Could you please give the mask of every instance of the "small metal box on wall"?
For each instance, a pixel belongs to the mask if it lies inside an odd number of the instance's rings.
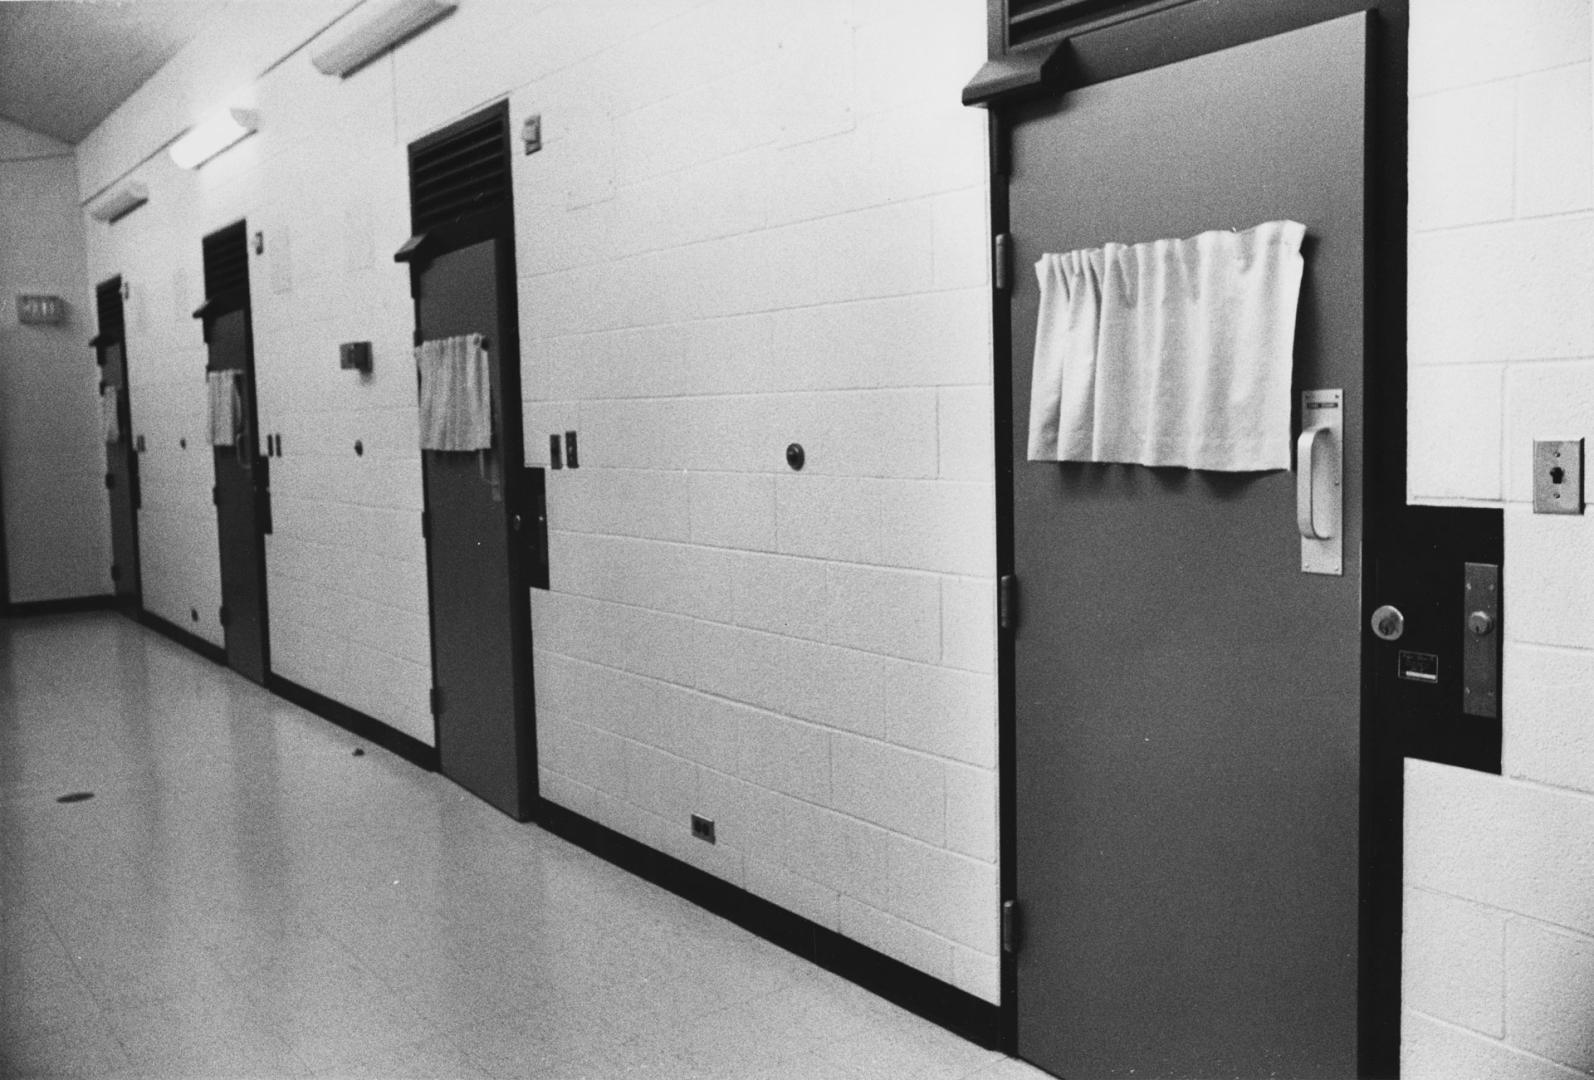
[[[33,294],[18,294],[17,299],[17,315],[19,323],[27,325],[59,325],[64,321],[66,312],[66,302],[60,296]]]
[[[364,373],[370,373],[372,369],[371,343],[367,341],[343,343],[340,346],[340,368],[346,370],[354,370]]]

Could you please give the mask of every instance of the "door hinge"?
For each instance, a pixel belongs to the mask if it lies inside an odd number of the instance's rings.
[[[116,563],[112,563],[110,569],[110,577],[113,582],[119,582],[121,577],[121,569]]]
[[[430,691],[430,704],[431,712],[434,717],[440,716],[442,711],[442,693],[441,688],[433,686]]]
[[[423,337],[421,329],[417,327],[413,332],[412,339],[413,346],[420,347],[423,343]]]
[[[421,531],[423,539],[430,540],[430,523],[429,512],[423,511],[421,515]]]
[[[1002,951],[1007,954],[1015,954],[1018,946],[1019,918],[1018,906],[1016,900],[1003,901],[1001,908],[1001,937]]]
[[[218,609],[218,624],[224,628],[228,626],[229,620],[229,612],[227,606],[223,605]]]
[[[213,505],[218,506],[220,505],[220,493],[219,486],[213,486],[212,493]]]
[[[1009,630],[1014,629],[1016,622],[1017,586],[1016,577],[1013,573],[999,576],[998,585],[998,620],[1000,629]]]
[[[1004,232],[996,234],[993,239],[993,285],[997,291],[1006,291],[1010,285],[1011,241],[1010,235]]]
[[[106,473],[104,479],[105,489],[110,490],[115,488],[115,477],[113,473]]]

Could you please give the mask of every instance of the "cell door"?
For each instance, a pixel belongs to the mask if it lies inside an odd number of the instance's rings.
[[[101,371],[100,393],[102,425],[106,457],[106,484],[109,502],[112,548],[111,578],[117,603],[136,611],[142,603],[137,523],[140,498],[136,455],[131,427],[121,283],[119,276],[104,283],[96,289],[99,333],[92,342]]]
[[[501,105],[418,142],[411,149],[413,215],[417,233],[399,256],[410,262],[415,296],[417,343],[480,334],[489,358],[493,445],[486,451],[422,450],[434,682],[433,704],[440,769],[446,776],[517,820],[529,820],[537,800],[532,708],[529,595],[520,556],[527,515],[521,410],[512,221],[508,199],[507,114]]]
[[[1023,928],[1016,958],[1018,1047],[1021,1055],[1063,1077],[1347,1077],[1357,1074],[1361,531],[1367,16],[1359,13],[1110,79],[1017,108],[1011,115],[1013,567],[1021,600],[1013,649],[1017,899]],[[1343,573],[1304,574],[1292,472],[1225,473],[1111,464],[1026,461],[1031,370],[1040,289],[1032,268],[1042,254],[1239,228],[1286,218],[1307,225],[1291,400],[1305,390],[1341,390],[1345,417]],[[1189,5],[1197,20],[1233,19],[1236,5],[1207,0]]]
[[[228,666],[263,686],[269,673],[269,646],[265,567],[265,535],[270,529],[267,460],[259,453],[253,347],[248,294],[246,232],[242,222],[204,239],[206,303],[194,314],[203,321],[208,349],[207,377],[223,380],[211,412],[214,476],[213,499],[216,507],[222,594],[221,618]]]

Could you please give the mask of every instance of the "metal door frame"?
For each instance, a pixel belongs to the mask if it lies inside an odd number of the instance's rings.
[[[262,671],[261,686],[269,683],[271,676],[271,645],[269,611],[269,589],[265,535],[270,532],[269,497],[269,478],[267,460],[258,450],[258,397],[252,317],[252,302],[246,275],[244,288],[206,297],[205,301],[192,315],[201,321],[206,349],[206,370],[209,371],[209,345],[213,321],[219,317],[240,310],[244,318],[244,362],[243,373],[248,385],[246,429],[253,444],[248,449],[255,459],[253,476],[266,475],[265,482],[256,481],[254,485],[257,504],[256,519],[258,541],[254,572],[258,588]],[[204,235],[204,241],[236,229],[243,247],[246,272],[249,264],[247,219],[240,219]],[[233,612],[228,612],[223,628],[223,652],[227,652],[226,633],[233,620]],[[222,556],[219,516],[218,518],[218,570]],[[223,606],[225,606],[225,585],[223,585]]]
[[[993,255],[992,298],[996,484],[996,574],[1014,574],[1014,526],[1011,301],[1007,282],[1016,270],[1002,265],[1004,247],[996,242],[1010,230],[1007,103],[1042,95],[1055,95],[1365,10],[1370,11],[1366,223],[1365,394],[1364,567],[1382,553],[1426,548],[1476,558],[1499,557],[1502,517],[1498,510],[1406,506],[1407,140],[1408,0],[1244,0],[1219,9],[1198,0],[1144,0],[1130,4],[1082,3],[1071,27],[1011,50],[1008,45],[1008,0],[988,0],[988,45],[992,61],[965,93],[965,103],[987,105]],[[1358,1063],[1362,1075],[1398,1075],[1399,1047],[1403,746],[1396,728],[1378,717],[1372,687],[1371,635],[1363,632],[1361,681],[1360,926],[1358,993]],[[1000,897],[1004,905],[1017,899],[1015,661],[1011,606],[1005,602],[998,636]],[[1004,1049],[1017,1051],[1017,964],[1006,932],[1001,963],[1001,1035]],[[1363,626],[1377,602],[1369,593],[1374,575],[1363,574]]]
[[[516,761],[520,799],[516,820],[530,821],[539,803],[529,581],[525,559],[511,527],[511,518],[519,511],[530,521],[525,462],[513,200],[513,185],[509,196],[502,204],[466,214],[417,234],[394,258],[409,264],[415,346],[420,344],[420,279],[425,268],[435,257],[487,240],[494,240],[498,305],[498,358],[500,394],[504,522],[511,592],[511,654],[515,656],[513,696],[515,727],[522,737],[517,740]],[[494,115],[502,115],[503,152],[507,168],[513,164],[513,146],[508,120],[508,101],[503,100],[455,121],[411,143],[408,148],[412,214],[414,206],[414,158],[416,153],[446,140]],[[425,532],[430,657],[434,689],[436,685],[438,635],[431,622],[434,617],[431,535]],[[435,703],[432,711],[434,747],[441,764],[443,736]],[[430,506],[425,504],[429,473],[425,452],[421,453],[423,515],[429,518]]]
[[[113,345],[120,345],[121,387],[118,397],[118,423],[129,445],[128,470],[129,497],[131,501],[130,525],[134,562],[132,569],[133,583],[130,605],[135,614],[142,613],[142,556],[139,544],[139,515],[141,500],[139,487],[138,452],[132,429],[125,320],[120,335],[107,335],[103,326],[89,344],[95,349],[97,361],[102,370],[106,362],[106,350]],[[116,274],[95,286],[96,298],[101,291],[114,290],[117,305],[122,306],[122,275]],[[112,557],[115,566],[114,524],[113,520]],[[113,581],[112,593],[115,598],[117,582]]]

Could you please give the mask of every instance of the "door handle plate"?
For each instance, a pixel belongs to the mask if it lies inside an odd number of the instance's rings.
[[[1301,397],[1301,434],[1297,442],[1296,524],[1300,539],[1302,572],[1335,576],[1343,575],[1344,511],[1344,397],[1341,389],[1303,391]]]
[[[1500,642],[1499,567],[1494,564],[1469,562],[1465,566],[1464,588],[1465,596],[1462,636],[1463,674],[1462,710],[1465,715],[1488,719],[1499,719]]]

